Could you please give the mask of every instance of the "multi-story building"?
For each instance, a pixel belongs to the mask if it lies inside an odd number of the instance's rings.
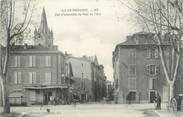
[[[103,69],[105,68],[101,65],[99,65],[96,56],[94,57],[88,57],[84,56],[82,57],[78,57],[68,56],[67,61],[67,63],[70,63],[72,67],[73,75],[73,80],[75,81],[74,86],[74,94],[79,96],[77,97],[79,97],[81,101],[98,101],[102,99],[103,99],[105,92],[106,92],[105,87],[105,82],[106,78]],[[93,59],[94,58],[96,59]]]
[[[13,104],[20,104],[24,103],[31,104],[48,104],[53,102],[53,99],[56,99],[58,101],[63,100],[68,103],[69,95],[69,86],[67,80],[65,62],[65,56],[62,52],[58,51],[57,46],[53,45],[53,34],[48,27],[45,9],[43,9],[41,23],[37,33],[35,29],[35,45],[30,45],[26,44],[22,45],[15,45],[11,48],[10,55],[8,70],[8,86],[10,103]]]
[[[108,101],[114,100],[113,99],[113,85],[111,81],[106,81],[106,90],[107,96],[106,96]]]
[[[91,100],[93,96],[91,80],[92,79],[91,76],[91,65],[90,61],[85,58],[69,57],[68,56],[67,63],[70,63],[72,67],[73,76],[74,82],[75,80],[74,87],[74,94],[75,94],[80,97],[78,98],[83,101],[90,100]]]
[[[63,99],[67,94],[68,87],[63,77],[61,76],[65,75],[65,67],[64,54],[61,52],[57,50],[56,46],[52,46],[52,48],[49,48],[41,46],[31,46],[25,45],[23,46],[14,46],[12,49],[10,56],[10,60],[8,70],[8,76],[9,94],[10,102],[13,103],[19,103],[26,102],[32,104],[48,104],[49,101],[51,101],[51,97],[55,98],[57,97]]]
[[[97,101],[103,100],[104,97],[106,97],[106,81],[107,79],[104,73],[104,66],[99,64],[98,61],[97,57],[96,56],[92,56],[90,57],[89,58],[89,59],[92,63],[92,80],[93,84],[92,84],[94,96],[94,100]]]
[[[113,53],[113,63],[114,75],[113,73],[114,81],[114,96],[116,103],[126,103],[130,98],[131,102],[133,102],[137,103],[144,102],[152,102],[155,97],[157,92],[161,95],[163,100],[167,100],[168,94],[168,88],[167,84],[161,64],[161,63],[158,52],[157,46],[153,43],[154,34],[141,32],[142,33],[138,33],[131,35],[133,36],[127,36],[127,40],[124,42],[117,45]],[[165,51],[166,60],[168,61],[169,56],[168,51],[168,45],[165,44],[164,46],[167,51]]]

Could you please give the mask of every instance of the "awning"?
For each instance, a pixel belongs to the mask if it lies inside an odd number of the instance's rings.
[[[10,98],[23,97],[24,97],[24,94],[20,92],[15,92],[11,93],[8,97]]]
[[[40,89],[38,90],[45,89],[59,89],[68,88],[68,86],[66,85],[62,85],[58,86],[24,86],[25,89]]]

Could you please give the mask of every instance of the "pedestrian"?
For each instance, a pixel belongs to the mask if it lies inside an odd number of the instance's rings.
[[[157,96],[157,100],[156,98],[157,102],[157,108],[158,110],[161,109],[161,97],[158,93]]]
[[[153,102],[156,110],[157,108],[157,97],[155,96],[153,100]]]
[[[73,105],[76,109],[76,103],[77,101],[74,97],[73,101]]]
[[[180,96],[178,96],[177,99],[177,111],[181,111],[181,102],[182,100]]]
[[[129,93],[126,98],[126,99],[128,102],[128,104],[131,104],[131,98]]]

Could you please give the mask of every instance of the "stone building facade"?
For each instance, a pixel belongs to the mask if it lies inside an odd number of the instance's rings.
[[[67,61],[67,63],[71,63],[73,74],[73,80],[75,81],[74,85],[74,89],[73,93],[82,101],[98,101],[103,99],[104,96],[105,98],[106,89],[105,85],[106,77],[103,70],[105,68],[101,65],[99,65],[96,57],[88,57],[84,56],[82,57],[78,57],[68,56]],[[94,58],[96,59],[93,59]]]
[[[113,85],[111,81],[106,81],[106,92],[107,96],[106,96],[108,101],[112,101],[113,99]]]
[[[92,80],[93,84],[92,82],[93,87],[94,99],[96,101],[100,101],[104,99],[104,97],[108,96],[107,95],[106,86],[107,77],[105,75],[104,70],[104,66],[99,64],[98,61],[97,57],[95,56],[91,56],[93,57],[89,57],[89,59],[92,63],[92,76],[93,82]]]
[[[52,46],[52,48],[49,48],[41,46],[31,46],[26,45],[22,46],[15,46],[13,47],[10,55],[10,59],[8,71],[8,77],[9,93],[10,103],[15,104],[23,103],[32,104],[47,104],[51,102],[51,98],[57,98],[61,99],[68,98],[64,96],[66,96],[68,91],[68,86],[65,82],[64,78],[61,76],[66,73],[65,72],[65,60],[64,55],[62,52],[58,51],[56,46]]]
[[[10,56],[8,70],[8,92],[11,105],[12,104],[25,104],[29,105],[34,104],[52,104],[56,99],[58,103],[59,102],[69,103],[69,88],[70,84],[67,82],[66,69],[65,56],[62,52],[57,49],[57,46],[53,45],[53,32],[49,28],[47,22],[46,14],[45,9],[43,9],[41,21],[39,28],[35,29],[34,38],[35,44],[33,45],[26,44],[12,46],[10,52]]]
[[[161,96],[163,101],[166,101],[168,96],[168,88],[163,70],[162,68],[160,59],[157,46],[156,46],[153,41],[154,35],[155,34],[149,33],[140,32],[140,33],[133,34],[132,36],[127,36],[127,40],[124,42],[117,45],[113,53],[113,67],[114,71],[113,75],[114,79],[114,98],[116,103],[128,103],[129,97],[131,101],[131,103],[152,102],[158,92]],[[169,50],[169,46],[165,44],[164,47],[166,55],[166,60],[169,61],[169,56],[168,52]]]

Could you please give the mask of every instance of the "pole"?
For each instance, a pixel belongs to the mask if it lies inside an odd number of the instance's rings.
[[[83,94],[84,90],[83,85],[83,71],[82,74],[82,82],[80,83],[82,83],[81,87],[82,93],[81,94],[81,98],[82,100],[80,101],[83,101]]]

